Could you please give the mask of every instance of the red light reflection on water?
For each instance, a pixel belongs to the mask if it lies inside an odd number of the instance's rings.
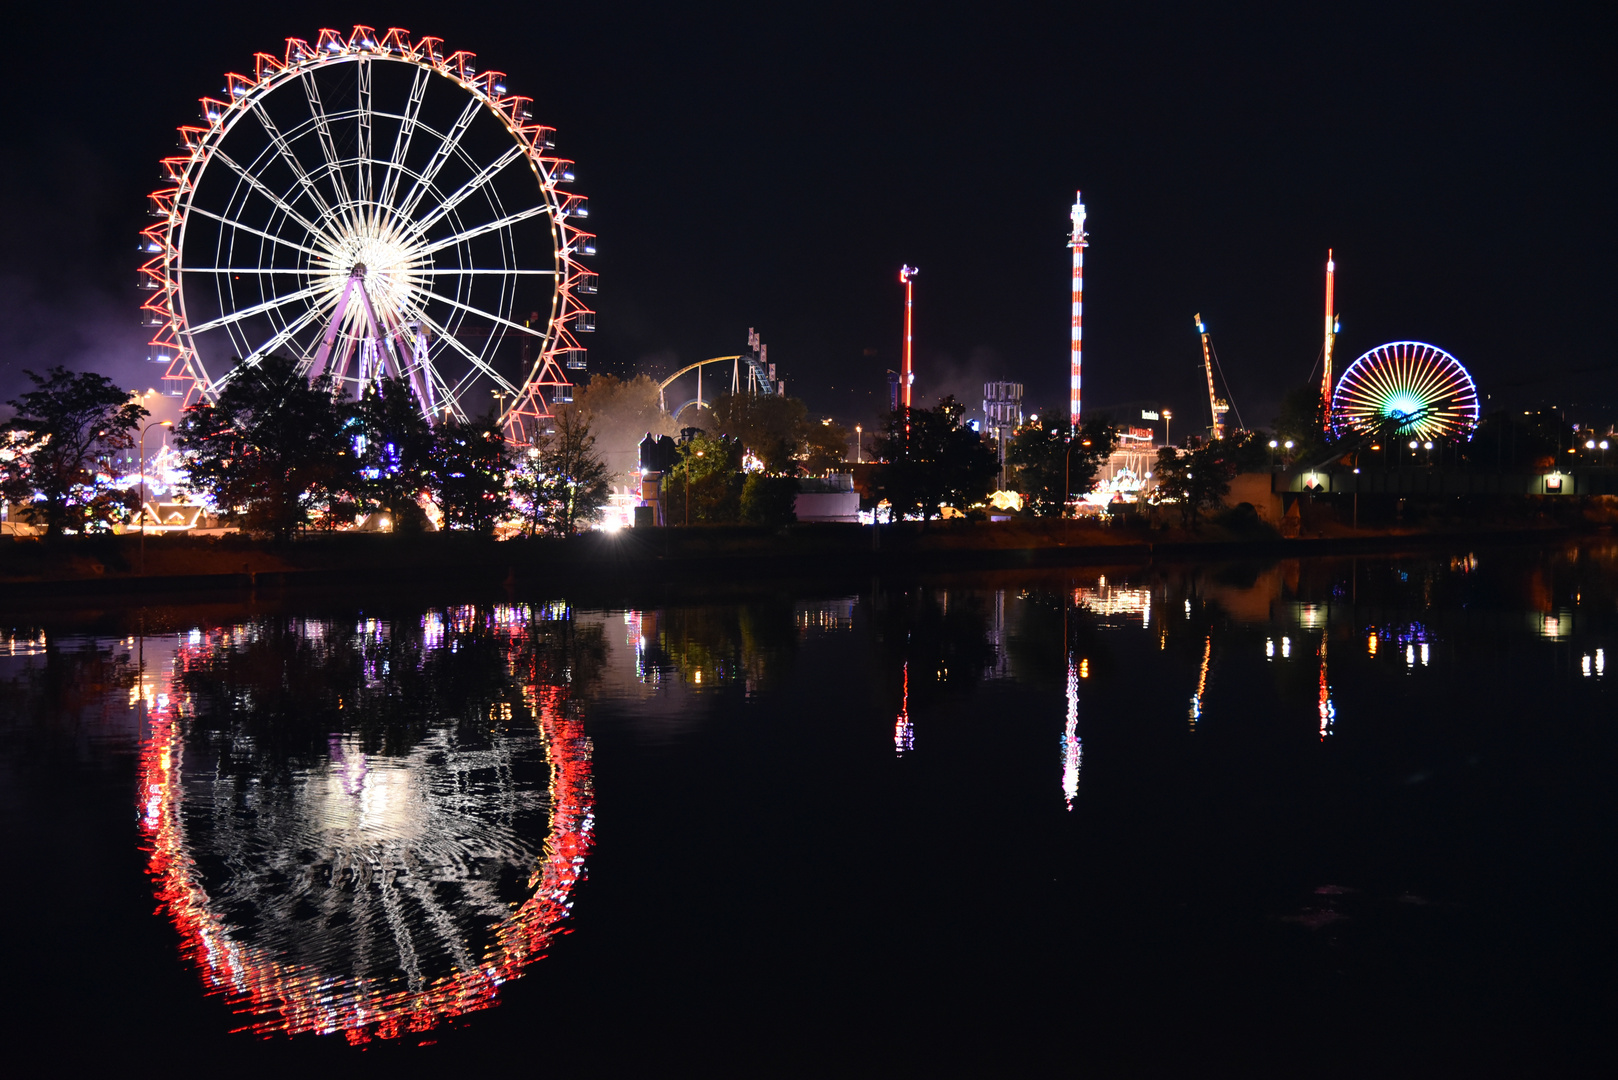
[[[897,718],[894,731],[894,743],[897,756],[902,756],[906,751],[914,749],[914,727],[908,712],[908,664],[906,660],[903,670],[903,694],[901,710]]]
[[[398,990],[397,982],[324,972],[281,962],[267,950],[235,939],[226,923],[212,910],[186,846],[181,817],[183,736],[181,710],[172,685],[174,673],[224,641],[228,634],[219,631],[201,643],[182,646],[165,681],[170,684],[151,712],[140,764],[140,824],[157,898],[180,934],[182,955],[195,962],[206,985],[252,1019],[237,1030],[260,1035],[342,1032],[352,1044],[429,1032],[445,1020],[493,1006],[501,986],[543,955],[571,907],[571,893],[584,877],[584,859],[592,843],[593,801],[590,742],[580,719],[567,717],[565,688],[525,685],[524,698],[545,742],[550,765],[550,828],[542,857],[528,879],[529,897],[495,929],[495,944],[476,968],[457,971],[420,990]]]

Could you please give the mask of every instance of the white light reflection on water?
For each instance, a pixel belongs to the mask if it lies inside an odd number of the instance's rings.
[[[1071,811],[1078,791],[1082,761],[1082,741],[1077,732],[1078,706],[1078,672],[1073,655],[1069,651],[1066,681],[1066,715],[1063,739],[1062,789],[1067,810]]]
[[[1189,723],[1190,730],[1194,732],[1201,717],[1211,658],[1211,635],[1206,635],[1204,651],[1199,672],[1197,689],[1191,699]]]
[[[1101,576],[1096,587],[1079,587],[1074,590],[1073,601],[1076,605],[1104,617],[1118,616],[1139,617],[1143,628],[1149,627],[1151,615],[1151,591],[1146,588],[1111,585]]]
[[[1317,703],[1320,741],[1324,741],[1327,736],[1332,733],[1335,725],[1336,713],[1329,682],[1327,659],[1328,648],[1327,635],[1323,631],[1318,654],[1319,658],[1318,698]]]

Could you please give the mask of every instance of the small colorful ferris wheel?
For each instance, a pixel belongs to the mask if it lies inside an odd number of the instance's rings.
[[[1426,440],[1466,435],[1476,426],[1479,416],[1479,396],[1471,376],[1453,355],[1432,345],[1411,341],[1385,343],[1359,356],[1342,374],[1330,403],[1329,425],[1333,434],[1340,437],[1351,432],[1370,433],[1391,428],[1394,433]]]
[[[153,294],[143,306],[154,356],[188,404],[213,397],[235,373],[274,354],[298,359],[310,377],[328,376],[337,391],[357,395],[383,375],[407,378],[424,416],[461,418],[494,411],[512,439],[526,441],[545,425],[550,405],[571,397],[566,369],[583,369],[586,355],[576,335],[595,329],[595,313],[580,299],[595,293],[597,277],[579,261],[595,251],[586,197],[568,190],[574,163],[554,154],[554,130],[531,119],[529,98],[511,93],[499,71],[479,71],[470,52],[446,52],[440,39],[356,26],[348,36],[322,29],[314,43],[289,37],[283,56],[255,53],[253,77],[229,72],[219,98],[202,97],[202,124],[180,126],[184,152],[161,161],[168,185],[150,196],[155,223],[142,232],[141,284]]]

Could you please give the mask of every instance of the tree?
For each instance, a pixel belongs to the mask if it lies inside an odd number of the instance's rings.
[[[791,524],[797,520],[795,510],[796,497],[800,489],[799,481],[793,477],[773,477],[758,473],[751,473],[746,476],[740,495],[739,510],[741,520],[749,524],[773,526]]]
[[[671,524],[717,524],[737,521],[740,512],[742,444],[739,440],[698,432],[679,446],[680,457],[673,468],[663,474],[662,488],[666,519]]]
[[[354,466],[347,485],[349,494],[364,512],[388,512],[395,531],[421,532],[429,522],[418,498],[431,487],[434,435],[407,380],[401,377],[384,377],[353,404],[345,429],[354,444]]]
[[[242,521],[248,530],[284,541],[309,520],[312,510],[335,497],[345,486],[352,468],[351,448],[343,433],[345,417],[334,400],[327,375],[310,383],[295,360],[273,356],[236,368],[213,404],[201,403],[187,410],[176,429],[178,444],[185,453],[188,485],[207,494],[216,507]]]
[[[797,468],[794,458],[806,436],[807,405],[800,399],[742,392],[721,394],[715,401],[709,414],[713,429],[736,438],[762,462],[765,473],[772,475],[794,475]]]
[[[801,442],[803,454],[803,470],[807,475],[816,476],[833,471],[846,462],[849,434],[847,429],[827,418],[820,423],[804,422]]]
[[[1198,525],[1200,512],[1218,506],[1229,492],[1232,480],[1236,473],[1236,460],[1240,449],[1227,440],[1213,440],[1203,446],[1191,451],[1183,451],[1171,446],[1160,450],[1154,468],[1154,476],[1159,497],[1173,498],[1179,507],[1183,524],[1194,529]]]
[[[1317,459],[1329,450],[1330,438],[1325,429],[1324,399],[1318,384],[1306,384],[1287,391],[1282,400],[1280,413],[1275,420],[1276,440],[1284,445],[1289,440],[1295,445],[1283,455],[1287,461]]]
[[[1068,424],[1059,418],[1028,423],[1014,432],[1006,459],[1015,469],[1013,484],[1025,497],[1025,503],[1038,515],[1062,514],[1068,498],[1088,493],[1093,489],[1100,466],[1112,454],[1117,442],[1117,429],[1104,419],[1094,419],[1084,423],[1075,438],[1070,438]]]
[[[447,420],[436,428],[432,480],[446,528],[492,535],[496,524],[510,513],[511,505],[506,485],[507,469],[503,432],[492,416],[474,421]]]
[[[45,520],[46,538],[53,541],[68,529],[81,532],[94,521],[105,521],[119,501],[97,480],[96,459],[133,445],[133,433],[149,412],[105,377],[95,373],[73,373],[58,364],[43,375],[24,370],[36,388],[7,403],[17,412],[2,429],[9,439],[5,453],[0,455],[0,486],[9,502],[18,503],[36,501]]]
[[[563,406],[554,412],[555,431],[539,438],[513,471],[513,489],[528,525],[530,537],[538,530],[555,535],[572,535],[581,523],[592,521],[610,501],[609,474],[596,448],[597,442],[591,427],[592,415],[574,406]]]
[[[874,440],[877,453],[883,462],[875,471],[874,482],[891,503],[896,518],[919,513],[925,520],[941,515],[944,504],[962,510],[987,496],[999,471],[995,456],[977,433],[960,422],[966,408],[948,395],[934,409],[902,408],[887,417],[883,433]]]

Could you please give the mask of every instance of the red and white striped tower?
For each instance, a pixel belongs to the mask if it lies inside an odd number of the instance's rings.
[[[1069,245],[1073,252],[1071,327],[1070,411],[1070,425],[1075,431],[1080,424],[1081,404],[1083,261],[1084,250],[1087,246],[1087,234],[1085,230],[1086,209],[1082,201],[1082,193],[1076,192],[1076,200],[1071,212],[1073,229]]]
[[[1334,279],[1335,267],[1332,249],[1328,249],[1328,261],[1326,267],[1325,317],[1323,352],[1323,373],[1322,388],[1323,414],[1327,428],[1329,431],[1334,389],[1332,377],[1333,371],[1333,350],[1335,334],[1334,291]]]

